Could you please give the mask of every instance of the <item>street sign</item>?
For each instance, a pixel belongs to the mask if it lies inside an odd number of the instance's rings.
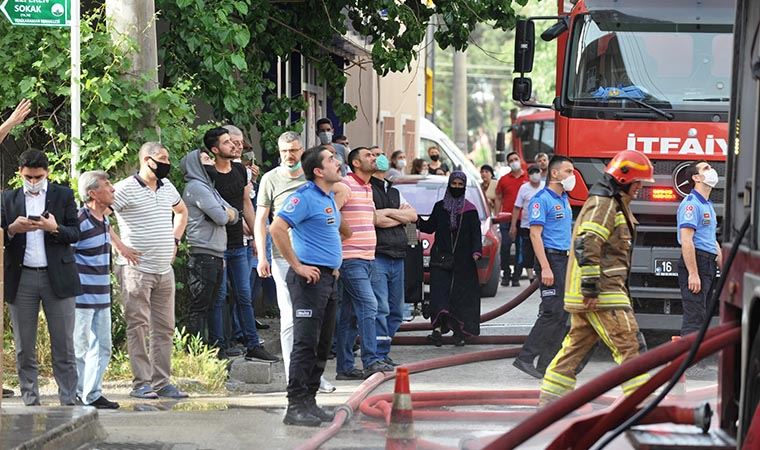
[[[5,16],[15,26],[61,27],[66,27],[70,26],[71,14],[70,8],[71,4],[71,0],[3,0],[0,9]]]

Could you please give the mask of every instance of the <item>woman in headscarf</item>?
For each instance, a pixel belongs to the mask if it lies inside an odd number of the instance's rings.
[[[468,179],[462,171],[454,171],[450,176],[444,198],[436,203],[428,220],[419,219],[418,224],[420,231],[435,235],[435,240],[431,250],[430,277],[430,315],[434,331],[427,338],[436,346],[441,346],[443,335],[453,330],[456,346],[463,346],[468,336],[479,335],[480,303],[480,287],[477,273],[476,262],[481,256],[482,247],[480,221],[476,207],[464,198]]]

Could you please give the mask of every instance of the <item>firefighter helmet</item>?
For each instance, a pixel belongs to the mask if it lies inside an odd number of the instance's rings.
[[[637,181],[646,182],[654,182],[653,175],[654,170],[652,164],[646,155],[641,152],[634,150],[623,150],[616,154],[607,166],[605,172],[613,177],[616,181],[622,185],[626,185]]]

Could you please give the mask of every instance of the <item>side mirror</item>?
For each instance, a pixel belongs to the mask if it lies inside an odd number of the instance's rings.
[[[553,25],[542,33],[541,36],[542,40],[549,42],[553,40],[568,30],[569,26],[569,22],[567,17],[562,17]]]
[[[501,131],[497,133],[496,140],[496,148],[498,152],[504,152],[505,150],[505,133]]]
[[[496,161],[499,162],[506,162],[506,152],[502,151],[496,153]]]
[[[524,77],[517,77],[513,79],[513,83],[512,96],[513,100],[524,103],[530,101],[532,93],[532,83],[530,78]]]
[[[492,220],[495,223],[510,223],[512,219],[512,213],[510,212],[500,212],[493,217]]]
[[[515,31],[514,73],[522,73],[520,74],[531,72],[534,58],[535,42],[535,23],[529,20],[517,20]]]

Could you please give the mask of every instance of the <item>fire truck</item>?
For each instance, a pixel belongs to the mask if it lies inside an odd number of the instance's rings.
[[[731,0],[579,0],[573,3],[559,0],[559,16],[535,17],[517,21],[515,41],[515,64],[512,95],[514,100],[526,106],[552,109],[554,114],[555,153],[573,159],[579,182],[570,194],[572,206],[579,209],[587,197],[588,189],[602,177],[604,166],[614,154],[625,148],[644,152],[654,164],[656,182],[645,189],[631,207],[640,223],[634,245],[630,289],[640,326],[646,329],[680,329],[682,311],[676,273],[680,251],[676,238],[676,213],[678,204],[689,191],[684,169],[693,161],[708,160],[722,178],[711,195],[720,221],[724,213],[723,198],[725,186],[729,101],[731,87],[732,35],[735,7]],[[550,105],[533,104],[531,79],[525,75],[532,71],[535,42],[535,22],[543,20],[548,27],[539,37],[547,41],[557,40],[556,96]]]

